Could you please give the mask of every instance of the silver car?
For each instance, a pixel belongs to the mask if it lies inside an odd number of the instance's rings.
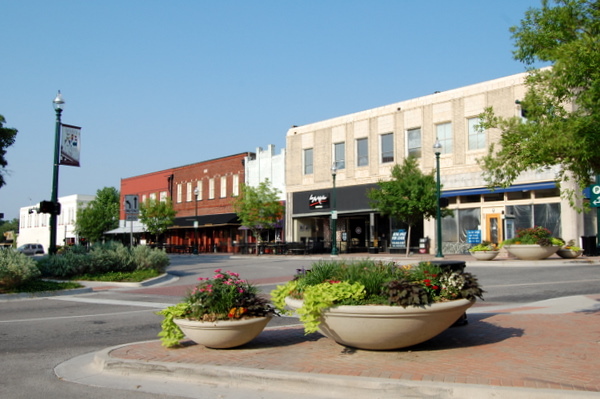
[[[29,255],[44,254],[44,249],[42,245],[40,244],[39,244],[30,243],[19,246],[17,249],[17,251],[22,253],[26,255]]]

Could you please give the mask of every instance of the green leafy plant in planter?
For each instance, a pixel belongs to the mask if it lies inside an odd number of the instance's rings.
[[[564,245],[564,241],[559,238],[553,237],[550,231],[546,228],[540,226],[536,226],[531,228],[519,229],[515,237],[510,239],[504,240],[501,245],[503,246],[508,245],[534,245],[536,244],[542,246],[560,246]]]
[[[483,241],[482,243],[478,244],[468,250],[471,252],[486,251],[497,251],[499,247],[495,244],[488,241]]]
[[[329,308],[342,305],[383,305],[405,307],[424,307],[430,304],[458,299],[472,299],[476,297],[482,298],[483,292],[475,277],[469,273],[445,270],[426,261],[415,265],[399,265],[392,262],[386,263],[368,260],[348,263],[344,261],[321,261],[314,264],[311,270],[302,271],[286,284],[279,286],[271,292],[273,303],[280,311],[285,311],[285,298],[302,299],[302,306],[296,310],[305,328],[305,333],[317,332],[323,312]]]
[[[573,240],[568,240],[570,241],[566,242],[562,248],[563,249],[571,250],[572,251],[577,252],[582,251],[582,248],[578,246],[575,245],[575,241]]]
[[[229,271],[223,273],[221,269],[216,269],[213,278],[198,278],[200,282],[185,296],[184,301],[156,313],[164,316],[159,335],[163,346],[170,347],[178,346],[184,335],[174,319],[184,319],[208,322],[212,322],[224,320],[236,320],[260,317],[271,317],[279,314],[267,298],[260,296],[257,288],[246,280],[240,279],[239,274]]]

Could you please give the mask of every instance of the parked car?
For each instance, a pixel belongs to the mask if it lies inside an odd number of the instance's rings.
[[[19,246],[17,249],[17,251],[22,253],[26,255],[29,255],[44,254],[44,249],[42,245],[40,244],[39,244],[30,243]]]

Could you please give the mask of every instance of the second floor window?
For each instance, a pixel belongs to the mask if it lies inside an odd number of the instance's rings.
[[[220,180],[220,196],[221,198],[225,198],[227,195],[227,180],[226,176],[222,176]]]
[[[178,185],[177,183],[177,203],[181,203],[182,201],[182,186],[180,182]]]
[[[422,146],[421,141],[421,128],[415,128],[407,130],[407,150],[408,156],[411,156],[415,158],[421,158],[421,150]]]
[[[309,149],[305,149],[304,152],[304,174],[307,175],[313,174],[313,149],[311,148]]]
[[[189,182],[186,185],[186,201],[191,203],[193,195],[192,184],[193,183]]]
[[[393,133],[390,133],[381,135],[381,163],[388,163],[394,161],[394,152]]]
[[[343,169],[345,169],[345,143],[335,143],[334,146],[334,160],[336,167],[338,170]]]
[[[209,195],[208,199],[214,199],[215,197],[215,182],[214,178],[210,178],[212,179],[209,179]]]
[[[234,196],[238,196],[239,194],[239,174],[234,174],[233,177],[232,186],[233,184],[232,191],[232,195]]]
[[[448,154],[453,152],[453,143],[452,126],[450,122],[436,125],[436,136],[442,146],[441,150],[441,154]]]
[[[361,139],[357,139],[356,141],[357,159],[357,166],[368,166],[369,161],[368,152],[368,140],[367,138],[363,138]]]
[[[471,150],[484,149],[486,145],[485,129],[477,127],[481,120],[478,118],[471,118],[467,120],[468,124],[468,149]]]

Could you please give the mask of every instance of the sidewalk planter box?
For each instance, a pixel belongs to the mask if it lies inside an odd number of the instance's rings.
[[[256,317],[252,318],[235,320],[220,320],[212,322],[208,322],[184,319],[174,319],[175,323],[188,338],[196,343],[207,347],[220,349],[225,348],[231,348],[243,345],[249,342],[258,336],[263,330],[271,319],[271,317]]]
[[[480,260],[492,260],[498,256],[499,252],[500,251],[474,251],[470,252],[471,257],[472,255],[475,259]]]
[[[510,254],[522,260],[540,260],[545,259],[552,255],[556,253],[560,248],[559,246],[542,246],[535,244],[530,245],[520,244],[515,244],[511,245],[505,245],[504,247],[508,252]]]
[[[557,256],[558,254],[561,258],[570,259],[576,258],[583,254],[583,250],[579,250],[577,251],[570,249],[569,249],[562,248],[557,251]]]
[[[392,350],[412,346],[428,340],[440,334],[454,323],[474,304],[475,300],[460,299],[454,301],[440,302],[421,307],[382,306],[376,305],[348,306],[339,306],[328,309],[323,314],[318,330],[327,337],[342,345],[369,350]],[[303,301],[287,297],[285,302],[290,308],[297,309],[302,306]]]

